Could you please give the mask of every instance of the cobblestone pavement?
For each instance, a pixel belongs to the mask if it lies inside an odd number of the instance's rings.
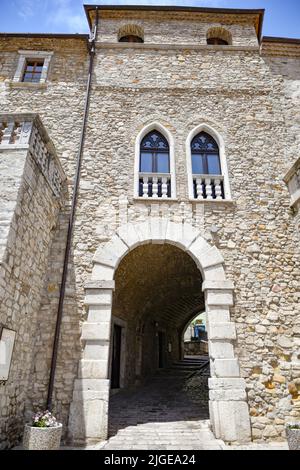
[[[215,439],[209,427],[208,398],[208,383],[209,370],[207,366],[199,370],[199,366],[203,366],[207,358],[197,361],[187,360],[176,363],[171,368],[163,369],[158,372],[142,386],[134,390],[122,390],[111,397],[109,416],[109,441],[101,448],[105,450],[136,449],[167,450],[187,450],[222,449],[221,442]]]

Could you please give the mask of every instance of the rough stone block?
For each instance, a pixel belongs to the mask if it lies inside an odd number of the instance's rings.
[[[150,217],[146,222],[140,223],[135,225],[136,233],[137,231],[140,241],[140,245],[144,244],[151,243],[152,239],[151,228],[151,224]]]
[[[86,291],[85,300],[85,304],[88,305],[111,305],[112,299],[112,290],[108,289],[87,289]]]
[[[210,340],[234,340],[236,337],[236,333],[235,324],[231,322],[232,323],[215,323],[209,322],[208,325],[208,336]]]
[[[208,289],[219,290],[229,290],[234,289],[234,285],[232,281],[228,280],[205,280],[202,285],[202,291],[204,291]]]
[[[216,377],[239,377],[240,374],[239,369],[239,365],[237,359],[216,359],[213,364],[214,370]]]
[[[250,422],[249,415],[248,406],[245,401],[209,401],[210,416],[213,429],[216,438],[222,439],[226,442],[236,442],[245,443],[251,440]]]
[[[92,322],[90,323],[97,322],[110,322],[111,318],[111,306],[109,305],[91,305],[89,306],[88,315],[88,322]]]
[[[111,332],[111,323],[109,322],[105,322],[93,323],[87,322],[82,324],[82,334],[81,339],[85,341],[92,340],[109,340]]]
[[[208,247],[210,248],[205,251],[203,251],[199,257],[200,262],[203,269],[224,263],[224,260],[222,256],[218,250],[214,247]]]
[[[107,340],[99,340],[91,342],[87,342],[84,349],[83,354],[84,359],[105,360],[107,361],[109,357],[109,341]]]
[[[104,392],[109,390],[109,386],[110,382],[108,379],[76,379],[74,383],[74,390],[79,391],[97,391]]]
[[[223,389],[227,390],[240,389],[245,389],[246,385],[245,379],[241,378],[209,378],[208,381],[209,389]]]
[[[169,222],[166,233],[166,241],[169,243],[179,247],[180,248],[186,250],[192,243],[196,238],[198,236],[199,232],[189,224],[178,224],[173,222]]]
[[[191,243],[192,244],[188,247],[187,251],[190,255],[196,262],[198,264],[201,257],[203,253],[208,251],[211,248],[203,237],[199,237]],[[203,268],[202,263],[201,264],[201,268]]]
[[[152,243],[161,243],[161,244],[165,242],[167,226],[168,224],[168,219],[161,218],[157,217],[158,218],[152,218],[150,219],[151,227],[151,235]]]
[[[214,359],[220,359],[225,358],[227,359],[234,358],[234,351],[233,346],[231,343],[224,341],[214,341],[210,340],[209,343],[209,349],[210,357]]]
[[[95,263],[92,272],[92,279],[112,280],[113,280],[115,271],[114,267],[109,266],[96,262]]]
[[[225,273],[224,268],[222,264],[217,264],[219,265],[209,266],[203,269],[203,275],[204,279],[208,281],[211,280],[225,280]]]
[[[86,281],[84,285],[85,289],[112,289],[112,291],[115,287],[115,282],[114,280],[90,279]]]
[[[136,230],[134,224],[129,223],[122,226],[118,229],[117,233],[118,235],[127,246],[131,249],[133,249],[139,245],[141,240],[140,239],[139,235]]]
[[[233,296],[231,291],[211,290],[206,290],[205,294],[206,298],[206,304],[209,305],[213,305],[232,306],[233,304]]]
[[[89,442],[105,440],[107,437],[108,402],[108,401],[108,388],[106,399],[104,397],[100,398],[97,394],[85,394],[81,396],[75,393],[70,407],[69,428],[69,433],[74,444],[83,444]]]
[[[79,362],[78,377],[83,379],[87,378],[94,379],[102,379],[102,378],[106,379],[108,374],[108,361],[106,360],[91,360],[81,359]]]
[[[103,247],[96,251],[93,259],[94,263],[100,263],[111,267],[116,268],[121,259],[124,257],[129,250],[128,246],[116,235],[111,238],[113,239]]]
[[[230,400],[237,401],[246,401],[246,391],[243,389],[233,389],[229,390],[210,390],[209,393],[209,398],[210,400],[219,401],[232,401]]]
[[[207,318],[207,322],[210,323],[225,323],[230,322],[230,316],[229,307],[227,306],[219,306],[207,305],[206,308]]]

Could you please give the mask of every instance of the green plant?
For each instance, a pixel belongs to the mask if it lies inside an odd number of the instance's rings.
[[[287,428],[292,429],[300,429],[300,423],[287,423],[286,426]]]
[[[45,412],[40,412],[36,413],[33,417],[33,421],[32,426],[35,427],[53,427],[58,425],[56,418],[52,415],[50,411],[46,410]]]

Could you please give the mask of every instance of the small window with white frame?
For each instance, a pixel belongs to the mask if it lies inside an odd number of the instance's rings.
[[[187,159],[189,198],[196,200],[230,200],[230,195],[229,182],[223,141],[215,136],[217,135],[205,126],[201,126],[191,132],[187,140]]]
[[[19,59],[17,69],[15,75],[13,79],[13,83],[21,83],[42,84],[46,82],[48,74],[50,62],[53,52],[19,50]]]

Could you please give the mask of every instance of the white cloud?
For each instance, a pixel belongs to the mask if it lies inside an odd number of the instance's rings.
[[[18,15],[26,21],[26,20],[31,18],[35,16],[42,10],[46,10],[48,6],[48,0],[16,0],[12,3],[14,3],[15,9]]]
[[[38,22],[40,18],[44,20],[48,28],[52,31],[58,31],[77,33],[88,32],[88,23],[83,8],[83,3],[92,4],[107,5],[111,4],[120,5],[136,5],[179,6],[220,7],[229,6],[230,0],[164,0],[110,0],[13,0],[16,11],[23,21],[29,23],[34,20]]]
[[[48,19],[47,18],[47,23],[53,27],[63,25],[65,30],[71,32],[77,33],[86,32],[88,29],[87,20],[85,16],[81,2],[79,3],[69,0],[52,0],[51,5],[52,5],[52,9]]]

